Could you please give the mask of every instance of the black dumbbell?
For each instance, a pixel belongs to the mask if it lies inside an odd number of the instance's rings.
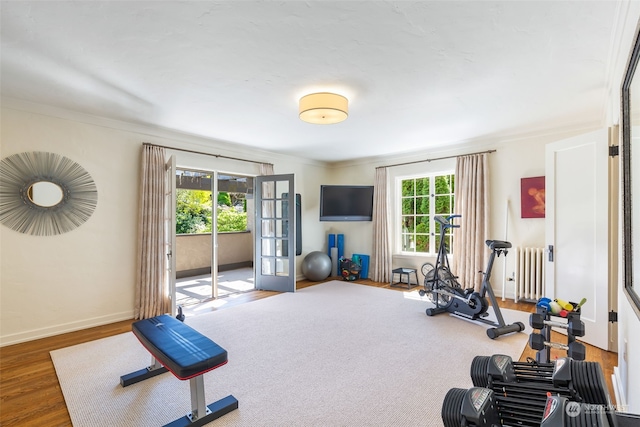
[[[585,327],[584,322],[579,319],[575,318],[568,318],[566,323],[546,320],[542,314],[536,313],[530,314],[530,324],[532,328],[537,329],[542,329],[545,325],[549,326],[562,328],[567,329],[568,333],[572,335],[577,337],[581,337],[585,335]]]
[[[558,343],[545,341],[543,335],[535,333],[532,333],[529,338],[529,343],[530,347],[536,350],[541,350],[547,347],[559,349],[567,351],[568,356],[575,360],[585,360],[586,352],[585,346],[581,343],[576,341],[572,342],[567,345]]]

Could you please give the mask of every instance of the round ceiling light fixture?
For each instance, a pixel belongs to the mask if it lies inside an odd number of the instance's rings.
[[[316,124],[334,124],[344,121],[348,116],[348,100],[343,96],[332,93],[323,92],[319,93],[313,93],[302,97],[299,102],[299,115],[300,119],[306,122]]]

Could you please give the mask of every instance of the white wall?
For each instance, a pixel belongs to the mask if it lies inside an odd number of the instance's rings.
[[[297,258],[298,272],[303,256],[324,244],[324,235],[317,220],[316,184],[325,180],[326,171],[323,164],[303,159],[280,156],[171,132],[49,110],[44,114],[25,112],[18,108],[8,108],[5,103],[1,118],[1,157],[28,151],[46,151],[60,154],[80,164],[94,179],[98,192],[98,204],[91,218],[77,229],[63,235],[42,237],[17,233],[2,224],[0,233],[0,344],[5,345],[126,319],[133,318],[139,172],[141,144],[145,142],[272,163],[277,174],[292,173],[296,174],[296,191],[302,193],[303,254]],[[257,167],[251,163],[233,161],[207,156],[188,156],[181,152],[177,164],[227,171],[258,174]]]
[[[575,131],[508,141],[495,141],[472,144],[441,152],[420,153],[384,159],[372,159],[328,166],[305,159],[285,157],[172,132],[47,111],[43,114],[27,112],[20,108],[10,108],[4,105],[1,118],[1,157],[34,150],[55,152],[76,161],[91,174],[98,188],[98,206],[89,221],[74,231],[58,236],[38,237],[21,234],[0,225],[0,344],[5,345],[130,318],[133,312],[140,147],[145,142],[274,163],[276,174],[292,173],[296,174],[296,191],[302,195],[303,254],[297,258],[298,276],[301,261],[308,252],[326,249],[327,233],[345,233],[345,254],[360,253],[371,254],[372,242],[371,223],[319,223],[318,218],[319,185],[327,183],[373,184],[375,167],[396,163],[494,149],[498,150],[489,156],[491,178],[490,191],[490,234],[496,238],[506,238],[516,245],[542,246],[544,242],[544,221],[519,218],[520,178],[544,175],[544,146],[548,143],[575,135]],[[640,343],[635,332],[640,322],[625,298],[621,296],[619,344],[626,342],[625,351],[619,353],[619,366],[625,368],[619,381],[625,385],[629,410],[640,413]],[[187,156],[182,154],[178,164],[230,172],[258,173],[244,162],[212,160],[209,156]],[[500,293],[503,277],[502,260],[497,260],[494,271],[494,288]],[[393,266],[422,265],[423,259],[396,258]],[[505,230],[505,200],[510,200],[508,226]],[[513,268],[513,256],[508,256],[506,270],[508,276]],[[507,282],[507,297],[514,293]]]
[[[55,152],[76,161],[91,174],[98,188],[98,206],[89,221],[72,232],[57,236],[39,237],[17,233],[4,226],[0,227],[2,262],[0,276],[0,337],[3,345],[130,318],[133,311],[138,198],[138,185],[141,143],[145,142],[274,163],[275,174],[294,173],[296,177],[296,191],[302,195],[303,254],[297,258],[297,276],[301,274],[300,263],[306,254],[315,250],[327,250],[327,233],[345,233],[345,253],[349,256],[354,253],[372,254],[372,227],[370,222],[349,222],[319,223],[318,218],[319,186],[326,183],[373,184],[376,166],[464,153],[472,149],[460,147],[451,151],[332,165],[331,167],[305,159],[292,159],[166,131],[153,130],[104,120],[48,112],[41,114],[5,107],[2,111],[2,157],[21,152],[38,150]],[[513,144],[495,144],[480,149],[497,148],[497,152],[490,155],[492,213],[491,232],[501,238],[504,232],[504,199],[519,200],[519,178],[543,172],[544,140],[537,139]],[[192,154],[176,151],[178,166],[256,175],[260,172],[255,164]],[[543,221],[513,219],[510,223],[510,236],[520,236],[524,239],[543,235]],[[391,168],[392,174],[412,173],[440,166],[432,162],[412,166]],[[424,258],[397,259],[394,266],[422,265]]]
[[[135,272],[135,251],[137,220],[137,186],[140,157],[140,136],[131,133],[7,109],[2,109],[2,157],[26,151],[45,151],[60,154],[78,163],[93,177],[98,191],[98,204],[91,218],[79,228],[61,235],[44,237],[21,234],[4,226],[0,226],[0,235],[2,251],[1,268],[0,332],[3,344],[45,336],[133,317],[133,279]]]
[[[375,167],[467,154],[480,151],[497,150],[488,155],[490,180],[489,187],[490,209],[489,237],[495,239],[506,239],[516,246],[544,247],[544,219],[524,219],[520,217],[520,182],[521,178],[545,175],[545,144],[576,135],[584,130],[561,131],[551,135],[522,138],[512,141],[499,141],[470,144],[446,151],[417,153],[407,156],[356,162],[350,162],[334,165],[334,179],[338,182],[352,184],[373,184]],[[326,228],[328,233],[340,232],[345,234],[345,254],[358,253],[370,254],[372,229],[370,223],[334,223]],[[431,161],[391,167],[387,170],[391,199],[395,196],[394,188],[395,180],[401,176],[424,174],[455,169],[455,158]],[[504,258],[496,258],[492,283],[497,294],[502,295],[503,281],[514,272],[515,251],[511,251],[511,255],[506,258],[507,265],[504,271]],[[393,267],[411,267],[419,269],[424,262],[434,262],[433,257],[399,254],[399,248],[395,248],[393,258]],[[513,298],[513,281],[506,281],[505,286],[505,297]],[[397,222],[397,211],[390,211],[389,215],[392,225]],[[508,219],[506,218],[507,200],[509,201]]]

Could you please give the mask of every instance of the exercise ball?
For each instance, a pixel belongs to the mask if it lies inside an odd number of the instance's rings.
[[[302,272],[307,279],[313,281],[319,281],[327,278],[331,272],[331,259],[326,253],[319,251],[313,251],[305,257],[302,263]]]

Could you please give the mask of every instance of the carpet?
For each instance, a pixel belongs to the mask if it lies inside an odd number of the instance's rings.
[[[204,380],[207,405],[231,393],[239,400],[239,408],[208,425],[215,426],[442,426],[440,413],[444,395],[452,387],[468,388],[472,386],[468,371],[475,355],[507,354],[517,360],[525,346],[529,330],[491,340],[485,334],[486,325],[466,321],[444,314],[430,318],[424,313],[430,303],[414,292],[402,292],[346,282],[333,281],[187,319],[187,323],[228,350],[229,363],[206,374]],[[190,412],[189,381],[179,381],[170,372],[122,389],[119,383],[120,376],[148,366],[152,358],[131,332],[54,351],[51,355],[72,421],[75,426],[156,426],[165,424]],[[518,320],[528,325],[527,313],[502,309],[507,324]]]

